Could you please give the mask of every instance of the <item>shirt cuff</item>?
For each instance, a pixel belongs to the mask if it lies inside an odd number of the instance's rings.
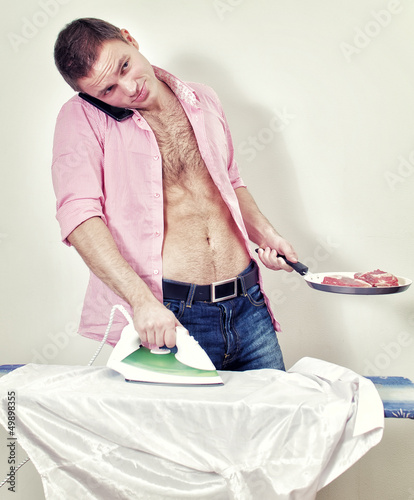
[[[69,202],[64,205],[57,211],[56,218],[60,225],[62,242],[71,247],[71,245],[67,238],[74,229],[87,220],[93,217],[99,217],[107,224],[106,218],[103,213],[101,205],[98,200],[89,200],[74,200]]]

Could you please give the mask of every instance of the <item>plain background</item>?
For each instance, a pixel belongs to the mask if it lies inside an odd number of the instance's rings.
[[[93,0],[28,0],[10,3],[0,21],[2,82],[0,234],[1,332],[0,364],[15,363],[87,364],[97,345],[75,334],[89,273],[77,253],[61,244],[50,171],[54,124],[61,105],[74,94],[54,68],[53,43],[65,24],[78,17],[100,17],[129,30],[140,44],[141,51],[152,62],[185,80],[205,82],[217,91],[229,120],[241,173],[262,210],[281,233],[294,244],[300,258],[313,272],[383,270],[413,279],[414,147],[414,79],[413,35],[414,5],[408,1],[362,0],[121,0],[112,3]],[[279,335],[287,367],[306,355],[324,359],[369,375],[398,375],[414,379],[414,287],[399,295],[357,297],[324,293],[310,289],[299,275],[264,271],[266,287],[284,331]],[[383,441],[345,474],[318,494],[318,499],[414,500],[414,431],[411,420],[387,420]],[[38,474],[30,462],[17,474],[18,494],[0,491],[7,499],[44,499]],[[0,436],[0,475],[6,475],[6,442],[3,430]],[[109,351],[106,347],[96,364],[104,364]]]

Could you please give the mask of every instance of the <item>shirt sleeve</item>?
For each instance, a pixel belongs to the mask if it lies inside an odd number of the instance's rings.
[[[99,216],[106,223],[104,211],[104,203],[103,154],[104,150],[103,141],[103,124],[92,106],[83,103],[79,97],[75,97],[64,105],[58,116],[55,129],[53,148],[52,173],[52,178],[56,199],[56,217],[60,225],[62,242],[70,246],[67,236],[84,221],[92,217]]]

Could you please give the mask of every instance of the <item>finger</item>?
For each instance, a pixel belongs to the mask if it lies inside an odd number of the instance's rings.
[[[263,248],[259,248],[257,251],[259,259],[263,265],[268,266],[267,259],[265,254],[265,250]]]
[[[275,257],[274,255],[272,259],[272,250],[270,247],[260,248],[258,250],[258,254],[261,261],[265,266],[271,269],[276,269],[275,266],[276,264]]]
[[[164,338],[164,342],[167,347],[171,348],[175,346],[176,344],[176,332],[174,327],[173,329],[169,329],[165,331]]]
[[[155,341],[160,348],[165,345],[168,347],[175,347],[175,337],[176,339],[175,328],[177,323],[177,319],[171,311],[167,311],[167,314],[162,317],[156,325],[155,332]]]
[[[135,327],[135,329],[138,334],[140,340],[142,344],[147,343],[148,343],[148,340],[147,333],[141,329]]]
[[[278,265],[278,251],[277,253],[276,249],[271,249],[269,256],[270,260],[276,265]]]
[[[158,345],[157,343],[156,336],[156,332],[152,329],[147,329],[146,332],[147,342],[150,344],[154,344]]]
[[[286,257],[292,262],[297,263],[298,261],[298,257],[295,251],[292,249],[291,251],[287,252],[286,253]]]
[[[293,270],[293,268],[289,265],[287,263],[282,257],[278,257],[278,264],[280,269],[285,271],[288,272],[292,272]]]
[[[276,253],[269,247],[267,245],[264,250],[263,257],[264,263],[265,263],[267,267],[273,267],[275,263],[275,257]],[[273,251],[273,255],[272,253]]]
[[[278,257],[278,253],[276,249],[269,249],[268,266],[269,267],[274,270],[278,270],[283,269],[286,265],[285,261],[283,259]]]
[[[158,347],[162,347],[167,344],[166,343],[165,336],[166,338],[166,333],[168,330],[169,329],[164,326],[166,325],[161,325],[163,326],[158,327],[155,334],[155,343],[156,343]]]
[[[294,263],[298,262],[298,257],[295,251],[290,245],[286,245],[282,250],[280,253],[284,255],[286,258],[288,260]]]

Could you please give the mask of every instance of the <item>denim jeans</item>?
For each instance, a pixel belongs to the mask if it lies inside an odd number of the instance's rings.
[[[258,284],[248,289],[245,295],[215,303],[198,301],[169,299],[165,298],[164,305],[173,312],[180,322],[199,343],[209,356],[217,370],[239,371],[269,368],[285,370],[283,358],[276,334],[260,288]],[[240,274],[241,276],[251,270],[254,262],[247,269]]]

